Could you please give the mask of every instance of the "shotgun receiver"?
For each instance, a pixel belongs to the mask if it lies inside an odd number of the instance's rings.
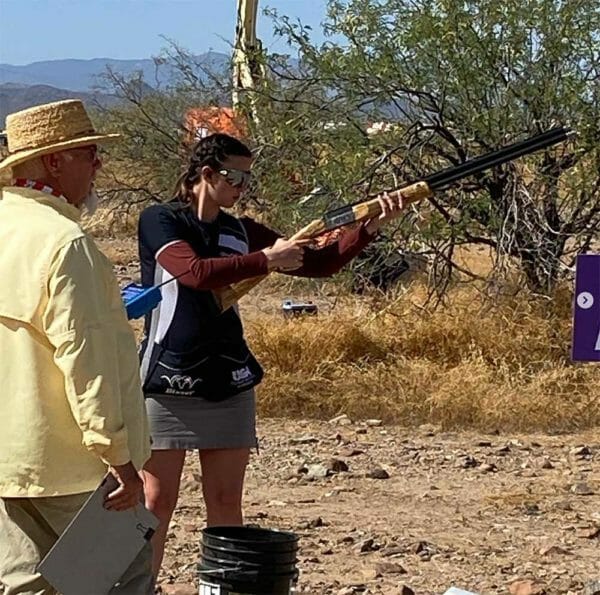
[[[508,145],[499,149],[467,161],[459,165],[444,169],[428,176],[422,180],[394,190],[388,194],[401,194],[405,205],[433,196],[435,192],[469,176],[477,174],[525,155],[536,152],[565,141],[576,134],[572,130],[564,127],[557,127],[548,131],[519,142]],[[345,206],[325,213],[322,217],[314,220],[289,239],[295,240],[315,238],[324,232],[372,218],[382,213],[378,197],[372,197],[368,200],[352,205]],[[222,311],[228,309],[266,277],[266,275],[247,279],[214,292],[217,301]]]

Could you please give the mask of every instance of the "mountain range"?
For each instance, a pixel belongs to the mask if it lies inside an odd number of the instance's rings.
[[[0,129],[4,128],[6,115],[36,105],[67,99],[79,98],[89,107],[100,105],[106,107],[116,104],[119,100],[115,97],[110,95],[96,92],[83,92],[66,90],[43,84],[25,85],[10,83],[0,84]]]
[[[160,84],[168,84],[172,78],[173,72],[159,60],[151,59],[127,60],[119,60],[107,58],[96,58],[89,60],[70,59],[36,62],[26,65],[13,65],[0,63],[0,84],[11,83],[25,85],[35,85],[42,84],[72,91],[80,91],[87,92],[97,87],[101,82],[101,75],[109,68],[124,75],[130,75],[136,72],[142,72],[147,83],[153,86]],[[199,63],[213,69],[223,68],[229,61],[229,56],[225,54],[216,52],[208,52],[193,58]]]
[[[71,59],[37,62],[26,65],[12,65],[0,62],[0,130],[4,129],[6,115],[38,104],[70,98],[79,98],[90,107],[98,106],[109,107],[119,102],[118,98],[110,94],[102,84],[102,75],[109,69],[127,77],[141,71],[145,84],[150,88],[164,87],[174,82],[178,72],[168,63],[159,59],[119,60],[107,58],[98,58],[89,60]],[[225,71],[230,61],[230,55],[217,52],[207,52],[193,57],[195,64],[202,66],[195,71],[199,77],[208,77],[203,68],[213,73]],[[395,119],[403,117],[394,103],[377,105],[377,110],[388,118]],[[298,61],[292,59],[289,64],[298,67]]]
[[[42,103],[69,98],[80,98],[87,104],[113,105],[118,100],[102,90],[102,75],[108,68],[127,77],[141,71],[146,83],[153,87],[168,85],[173,81],[174,73],[169,66],[154,59],[120,60],[105,58],[97,58],[89,60],[68,59],[37,62],[25,65],[15,65],[0,63],[0,128],[4,128],[6,114]],[[216,52],[208,52],[195,57],[195,61],[213,71],[218,71],[225,68],[229,61],[229,55]]]

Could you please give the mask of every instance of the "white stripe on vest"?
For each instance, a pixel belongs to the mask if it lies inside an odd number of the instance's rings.
[[[218,241],[219,247],[223,248],[227,248],[236,252],[240,254],[248,254],[248,247],[247,243],[232,235],[226,234],[220,234]]]

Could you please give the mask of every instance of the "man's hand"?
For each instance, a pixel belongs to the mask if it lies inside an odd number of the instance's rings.
[[[108,510],[122,511],[130,509],[134,507],[141,502],[143,493],[143,483],[133,464],[130,462],[123,465],[111,467],[111,472],[120,485],[119,487],[108,495],[105,500],[104,507]]]
[[[366,228],[367,232],[372,235],[375,234],[381,225],[400,216],[404,208],[403,198],[400,192],[396,192],[393,197],[386,192],[381,195],[378,199],[381,205],[382,213],[377,217],[372,219],[367,223]]]
[[[263,252],[267,257],[269,270],[291,271],[300,268],[303,262],[304,247],[312,242],[312,240],[292,240],[279,238],[276,241],[273,246],[264,249]]]

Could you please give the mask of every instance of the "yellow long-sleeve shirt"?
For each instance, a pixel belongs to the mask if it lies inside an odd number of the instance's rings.
[[[80,493],[95,489],[109,465],[121,465],[131,460],[138,470],[150,456],[150,438],[139,378],[139,367],[134,335],[127,321],[118,286],[110,264],[78,224],[79,210],[62,198],[28,188],[6,187],[1,190],[0,202],[0,497],[44,497]]]

